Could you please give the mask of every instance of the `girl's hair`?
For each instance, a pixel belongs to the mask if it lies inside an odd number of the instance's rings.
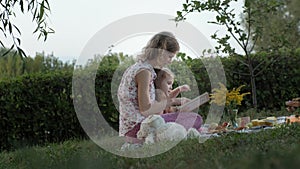
[[[142,54],[138,56],[138,59],[144,61],[153,59],[159,56],[161,56],[162,52],[165,50],[172,53],[176,53],[180,48],[179,44],[175,37],[172,33],[163,31],[165,32],[162,32],[158,33],[152,37],[142,51]]]
[[[157,75],[156,80],[155,78],[154,84],[156,88],[159,87],[160,82],[168,76],[172,76],[171,77],[173,80],[175,76],[174,74],[170,69],[166,68],[161,68],[163,69],[154,69]]]

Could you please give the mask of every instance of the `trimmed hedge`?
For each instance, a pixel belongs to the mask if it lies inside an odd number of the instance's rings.
[[[67,140],[71,138],[87,138],[87,137],[79,122],[73,105],[72,84],[73,72],[53,72],[46,74],[33,74],[21,76],[17,78],[0,82],[0,135],[2,136],[0,139],[0,150],[8,150],[29,145],[34,145],[52,142],[59,142]],[[107,121],[117,130],[118,118],[118,114],[115,106],[112,106],[112,99],[110,91],[110,83],[114,71],[104,71],[100,69],[95,81],[96,82],[95,87],[97,101],[101,112]],[[89,77],[86,75],[81,75],[81,77]],[[84,83],[82,87],[86,86]]]
[[[78,123],[72,103],[71,94],[71,87],[72,73],[57,72],[53,72],[48,74],[33,74],[24,76],[8,81],[2,81],[0,84],[0,119],[1,117],[0,132],[2,137],[0,139],[1,145],[0,149],[7,149],[16,148],[20,146],[38,144],[42,144],[46,142],[55,142],[65,140],[74,137],[79,137],[85,135]]]
[[[73,138],[87,138],[77,118],[73,102],[75,96],[72,95],[72,80],[73,72],[52,72],[45,74],[32,74],[5,81],[0,81],[0,129],[1,141],[0,150],[9,150],[28,145],[44,144],[50,142],[58,142]],[[258,105],[260,109],[264,108],[269,109],[282,109],[286,100],[300,96],[300,88],[294,85],[298,85],[300,80],[300,54],[296,55],[288,55],[280,56],[279,60],[265,70],[264,73],[257,77],[257,87]],[[112,103],[116,97],[116,89],[118,84],[111,83],[114,73],[123,73],[122,70],[115,72],[115,67],[104,66],[99,68],[95,80],[95,91],[97,103],[100,110],[104,117],[114,129],[118,130],[118,112],[116,106]],[[230,57],[221,59],[224,66],[227,79],[227,87],[232,88],[246,83],[245,91],[251,91],[250,86],[249,79],[239,75],[232,73],[232,70],[241,70],[245,71],[245,68],[232,58]],[[211,90],[210,82],[205,67],[200,59],[194,59],[186,62],[195,77],[200,93]],[[251,108],[250,107],[251,102],[249,94],[240,110]],[[199,113],[205,118],[209,104],[200,107]],[[255,57],[256,63],[267,58],[261,55]],[[82,86],[82,91],[87,86],[83,80],[77,85]],[[90,103],[86,102],[87,113],[95,110],[88,108]],[[91,118],[91,122],[97,123],[97,119]],[[91,78],[86,75],[79,75],[85,78]],[[115,93],[110,93],[113,88]]]

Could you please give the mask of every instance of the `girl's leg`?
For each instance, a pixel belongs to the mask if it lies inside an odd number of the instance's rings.
[[[162,118],[164,118],[165,122],[175,122],[182,125],[188,130],[189,128],[193,128],[198,129],[201,127],[202,122],[202,118],[199,114],[192,112],[182,112],[180,113],[173,113],[161,114]]]

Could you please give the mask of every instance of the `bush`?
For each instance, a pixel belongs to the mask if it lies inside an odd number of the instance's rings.
[[[0,138],[1,145],[0,149],[7,149],[16,148],[20,146],[36,144],[42,144],[46,142],[50,142],[66,140],[75,137],[82,137],[84,134],[79,124],[73,107],[71,95],[72,77],[72,73],[58,72],[54,72],[46,74],[34,74],[22,76],[8,81],[2,81],[0,84],[0,107],[1,117],[0,132],[3,137]]]
[[[77,118],[73,102],[78,96],[72,92],[72,72],[56,71],[43,74],[39,73],[21,76],[13,79],[0,81],[0,127],[1,143],[0,150],[11,149],[21,147],[25,145],[42,144],[49,142],[58,142],[72,138],[81,138],[86,136]],[[278,57],[278,61],[267,68],[261,76],[256,77],[257,83],[258,105],[261,110],[282,110],[285,101],[295,97],[299,97],[300,88],[294,85],[299,83],[300,79],[300,67],[295,63],[300,63],[299,52],[294,54],[288,54]],[[80,90],[81,94],[87,94],[84,90],[95,90],[95,96],[87,96],[90,97],[96,97],[97,107],[90,107],[89,99],[86,100],[84,108],[86,112],[92,114],[99,109],[104,117],[114,129],[118,130],[118,105],[113,104],[117,97],[117,93],[118,81],[126,67],[117,68],[115,61],[113,66],[103,65],[99,67],[95,76],[95,84],[88,85],[86,81],[92,77],[89,69],[85,69],[76,75],[82,79],[76,84]],[[247,71],[244,67],[231,57],[227,58],[221,58],[224,67],[227,80],[227,87],[230,88],[246,84],[245,91],[250,91],[249,78],[235,74],[233,70]],[[197,84],[193,84],[198,88],[200,93],[211,91],[210,77],[218,78],[217,72],[215,76],[208,76],[206,68],[200,59],[189,59],[184,61],[192,72],[195,78]],[[249,95],[241,107],[239,112],[243,112],[251,108],[251,99]],[[209,103],[201,106],[199,112],[205,120],[209,107]],[[258,62],[267,58],[260,54],[253,56]],[[179,69],[181,63],[175,63],[172,71],[187,71]],[[92,116],[86,122],[90,122],[97,123],[97,119]],[[207,67],[213,69],[215,65],[211,64]],[[209,60],[214,58],[207,58],[206,63],[210,63]],[[193,79],[184,79],[187,81],[193,81]],[[95,89],[90,89],[91,86],[95,86]]]

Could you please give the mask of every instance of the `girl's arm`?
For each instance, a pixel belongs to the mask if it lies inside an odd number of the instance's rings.
[[[169,97],[172,98],[176,98],[179,94],[179,93],[183,92],[190,91],[190,87],[187,85],[181,85],[183,86],[179,86],[171,91],[170,90]]]
[[[150,85],[149,84],[151,80],[151,72],[147,70],[143,69],[145,70],[142,70],[137,74],[135,78],[137,86],[138,100],[139,107],[141,114],[145,116],[146,117],[153,114],[158,114],[162,113],[165,108],[170,106],[172,103],[172,99],[164,99],[158,102],[156,100],[155,102],[151,104],[150,99],[149,87]]]
[[[161,90],[160,89],[156,89],[155,94],[155,100],[158,102],[162,101],[167,99],[167,97],[165,93]],[[160,114],[165,114],[163,113],[167,110],[164,110],[159,113]],[[168,109],[167,107],[166,109]]]
[[[176,112],[178,112],[179,111],[177,107],[178,106],[190,101],[191,100],[184,97],[180,98],[172,98],[172,106],[164,108],[166,109],[159,114],[162,114]],[[161,90],[160,89],[156,89],[156,101],[160,102],[161,101],[167,99],[167,97],[165,93]]]

